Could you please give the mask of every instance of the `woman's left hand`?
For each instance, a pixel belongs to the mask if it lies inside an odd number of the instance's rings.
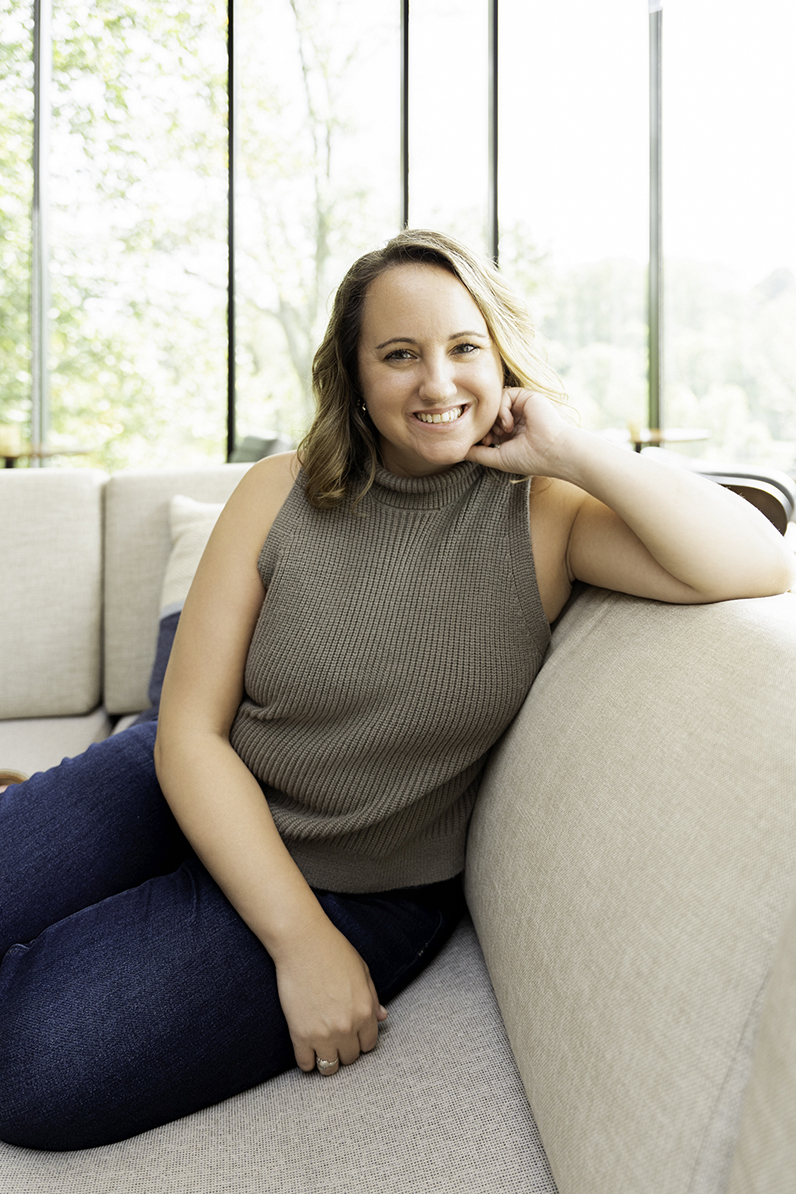
[[[552,478],[552,483],[537,492],[536,522],[543,521],[546,506],[557,524],[550,533],[564,555],[567,578],[680,604],[782,593],[794,582],[793,556],[771,524],[745,500],[687,469],[674,468],[625,449],[568,422],[545,395],[525,389],[507,388],[503,392],[497,419],[487,435],[469,450],[465,458],[487,467],[521,475]]]
[[[561,465],[566,455],[566,438],[572,427],[556,410],[555,403],[544,395],[527,389],[510,387],[503,390],[498,415],[489,433],[468,451],[465,459],[502,471],[524,475],[562,476]]]

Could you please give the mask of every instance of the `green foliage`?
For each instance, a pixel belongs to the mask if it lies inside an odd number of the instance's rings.
[[[113,468],[223,457],[226,402],[226,9],[222,0],[55,0],[53,23],[50,376],[52,442],[86,444],[92,453],[69,461]],[[348,262],[397,228],[397,149],[371,111],[376,89],[356,72],[396,51],[396,12],[353,0],[237,0],[239,92],[237,371],[240,433],[301,435],[311,415],[310,365],[327,317],[329,297]],[[666,263],[664,403],[667,422],[711,429],[707,453],[792,467],[796,451],[796,281],[786,269],[777,271],[750,292],[720,270],[689,262]],[[645,270],[631,261],[608,260],[563,270],[539,249],[532,224],[501,228],[501,263],[505,275],[527,298],[583,425],[597,429],[646,422]],[[30,218],[32,195],[32,12],[17,0],[0,0],[0,420],[30,418]],[[385,199],[384,171],[396,152],[395,199]]]
[[[30,216],[33,183],[31,162],[32,146],[32,14],[13,0],[0,0],[0,26],[3,32],[0,42],[0,422],[18,418],[23,424],[29,417],[30,393]]]
[[[52,443],[87,444],[92,454],[70,462],[114,468],[127,464],[165,463],[224,453],[226,401],[226,10],[220,0],[207,4],[192,0],[105,0],[101,6],[82,0],[65,0],[54,5],[49,234],[50,245],[50,418]],[[17,17],[3,43],[0,212],[3,271],[0,363],[3,408],[27,409],[29,386],[30,157],[31,145],[31,21],[20,18],[12,0],[0,0]]]
[[[353,105],[349,90],[352,73],[381,36],[379,11],[340,0],[238,0],[235,19],[241,35],[237,52],[240,75],[238,122],[240,141],[237,184],[240,216],[237,247],[238,311],[237,336],[238,417],[240,428],[261,435],[266,428],[299,437],[309,424],[313,408],[310,384],[311,361],[327,321],[329,296],[352,259],[397,229],[397,211],[386,214],[374,197],[381,167],[347,171],[344,156],[352,157],[370,115],[359,91]]]
[[[796,280],[788,269],[778,270],[752,289],[739,285],[729,271],[688,262],[671,261],[666,268],[666,312],[665,407],[669,423],[706,427],[712,435],[703,452],[716,459],[749,461],[789,470],[796,464],[796,337]]]

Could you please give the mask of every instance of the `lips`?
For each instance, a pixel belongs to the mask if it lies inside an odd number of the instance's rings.
[[[465,406],[457,406],[444,411],[422,411],[414,412],[417,419],[424,423],[429,424],[451,423],[456,421],[461,417],[465,410]]]

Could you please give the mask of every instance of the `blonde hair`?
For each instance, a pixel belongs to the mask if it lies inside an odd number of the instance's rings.
[[[359,258],[348,271],[337,290],[325,337],[315,355],[311,374],[317,409],[313,424],[297,450],[305,474],[307,496],[316,508],[331,508],[344,499],[353,481],[366,481],[356,497],[358,502],[372,485],[379,457],[377,434],[364,409],[358,371],[358,351],[365,302],[370,284],[385,271],[404,264],[423,264],[444,268],[456,276],[477,304],[503,363],[504,386],[532,388],[558,400],[567,398],[556,374],[533,348],[537,337],[529,314],[521,300],[510,290],[494,266],[445,234],[427,230],[405,230],[390,240],[386,245]]]

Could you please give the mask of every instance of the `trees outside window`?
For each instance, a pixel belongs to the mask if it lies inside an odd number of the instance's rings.
[[[67,462],[111,468],[222,459],[227,446],[227,7],[221,0],[52,0],[52,119],[49,166],[49,440],[89,447],[90,453]],[[705,427],[712,437],[683,451],[788,468],[796,462],[796,227],[790,215],[796,182],[796,19],[788,0],[769,0],[764,13],[743,0],[665,0],[663,47],[664,424]],[[301,437],[311,415],[309,372],[332,292],[351,259],[394,233],[401,224],[402,0],[235,0],[235,390],[237,435]],[[498,38],[500,264],[509,279],[525,294],[583,426],[600,430],[647,422],[648,6],[641,0],[500,1]],[[409,223],[437,226],[488,250],[489,0],[412,0],[408,47]],[[0,0],[0,260],[0,423],[27,430],[30,420],[30,211],[32,191],[32,9],[16,0]]]

